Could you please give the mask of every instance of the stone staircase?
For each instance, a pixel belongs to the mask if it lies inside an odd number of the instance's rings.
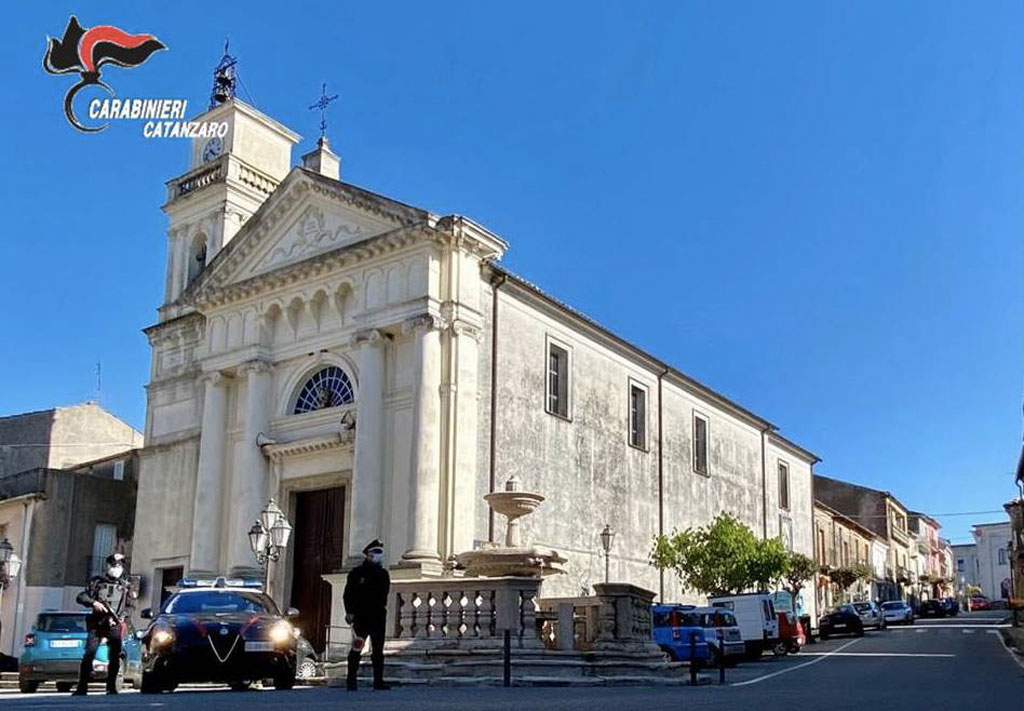
[[[594,686],[617,685],[679,685],[689,683],[689,668],[686,663],[666,662],[663,655],[644,652],[588,651],[513,650],[511,658],[511,676],[513,686]],[[497,686],[503,685],[503,657],[500,650],[476,650],[438,649],[411,653],[407,650],[400,654],[387,654],[385,658],[385,677],[390,683],[404,685],[460,686],[468,685]],[[346,673],[345,662],[324,665],[329,686],[344,686]],[[367,684],[372,680],[369,656],[364,655],[360,670],[360,683]]]

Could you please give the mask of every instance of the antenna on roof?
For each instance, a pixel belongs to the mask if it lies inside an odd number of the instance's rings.
[[[95,365],[96,385],[95,396],[94,400],[98,405],[101,401],[102,395],[102,364],[100,360],[97,360]]]

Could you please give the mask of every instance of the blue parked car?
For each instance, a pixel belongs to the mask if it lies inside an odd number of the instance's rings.
[[[716,664],[720,655],[724,655],[724,662],[731,666],[742,656],[744,649],[743,640],[735,619],[731,612],[723,609],[674,604],[657,604],[652,606],[652,634],[655,642],[676,661],[689,661],[698,665]]]
[[[26,635],[23,651],[19,659],[19,688],[22,693],[35,693],[42,682],[56,682],[57,691],[70,692],[77,682],[87,634],[86,627],[86,610],[78,611],[45,611],[40,613],[30,632]],[[141,647],[130,627],[123,637],[121,670],[118,676],[118,689],[123,683],[126,671],[129,675],[141,666]],[[105,680],[109,661],[107,644],[101,644],[93,664],[92,680]]]

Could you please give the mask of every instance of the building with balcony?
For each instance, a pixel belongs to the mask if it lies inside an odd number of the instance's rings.
[[[866,487],[815,474],[814,481],[815,499],[859,524],[883,542],[885,546],[885,559],[883,575],[874,582],[874,597],[883,600],[904,599],[909,593],[909,586],[913,581],[910,566],[911,540],[908,528],[908,509],[890,492],[876,490]]]
[[[884,564],[876,569],[874,554],[875,543],[880,539],[873,532],[840,512],[819,501],[814,502],[815,559],[819,569],[816,587],[819,609],[826,609],[842,601],[871,599],[874,580],[883,574]],[[846,591],[837,590],[829,575],[838,568],[848,568],[855,565],[865,565],[874,571],[874,579],[859,580]]]

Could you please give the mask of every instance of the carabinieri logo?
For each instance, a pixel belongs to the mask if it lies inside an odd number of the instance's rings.
[[[84,30],[75,16],[71,16],[63,37],[60,41],[48,37],[48,46],[42,62],[46,72],[53,74],[80,73],[80,81],[71,87],[65,96],[64,107],[66,117],[73,127],[81,131],[93,133],[103,130],[107,126],[89,127],[82,124],[75,115],[73,105],[75,95],[84,88],[93,85],[101,87],[112,96],[116,96],[114,90],[100,79],[101,69],[106,64],[133,67],[142,65],[154,52],[168,48],[152,34],[131,35],[113,26],[99,26]]]

